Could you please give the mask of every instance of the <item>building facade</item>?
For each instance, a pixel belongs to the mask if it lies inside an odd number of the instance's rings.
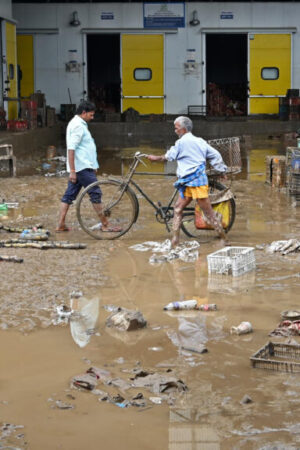
[[[294,2],[237,2],[146,3],[52,3],[34,4],[14,3],[12,9],[13,16],[17,22],[17,54],[22,76],[20,83],[20,96],[25,97],[38,90],[46,94],[47,103],[59,110],[61,104],[78,103],[80,99],[89,97],[95,101],[99,110],[121,112],[131,107],[143,114],[157,113],[180,114],[205,112],[211,115],[232,115],[277,114],[279,110],[279,99],[286,95],[287,90],[300,87],[300,42],[298,26],[300,15],[300,3]]]
[[[18,93],[18,73],[16,47],[16,23],[13,17],[11,0],[0,0],[0,56],[1,60],[0,79],[0,106],[6,110],[6,115],[8,119],[17,117],[18,111],[18,99],[17,101]]]

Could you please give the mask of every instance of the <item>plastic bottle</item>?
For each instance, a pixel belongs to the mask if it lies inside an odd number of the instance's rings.
[[[7,204],[3,202],[4,203],[0,203],[0,210],[3,211],[1,210],[6,211],[8,209]]]
[[[242,322],[237,326],[232,326],[230,330],[231,334],[238,334],[236,335],[246,334],[252,332],[253,330],[251,323],[244,321],[246,322]]]
[[[193,300],[189,300],[174,302],[172,302],[167,305],[162,309],[166,310],[185,310],[189,309],[189,310],[198,308],[197,307],[197,300],[195,300],[191,299]]]
[[[217,309],[217,305],[215,304],[202,304],[197,307],[197,309],[198,309],[202,311],[216,311]]]

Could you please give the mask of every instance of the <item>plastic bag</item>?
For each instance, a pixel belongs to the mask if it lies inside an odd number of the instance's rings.
[[[212,207],[217,216],[217,217],[221,219],[223,228],[227,228],[229,224],[230,218],[230,204],[229,200],[222,202],[212,205]],[[210,223],[198,204],[195,204],[195,225],[197,229],[215,229]]]

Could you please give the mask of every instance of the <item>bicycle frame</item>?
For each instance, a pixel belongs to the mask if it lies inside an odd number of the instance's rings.
[[[134,160],[127,173],[124,178],[124,182],[122,184],[122,190],[119,197],[110,207],[112,207],[122,198],[123,194],[129,185],[133,185],[138,192],[144,197],[151,206],[155,209],[157,218],[159,215],[163,220],[168,231],[170,232],[170,228],[168,222],[173,216],[174,207],[172,205],[175,198],[178,192],[178,189],[175,189],[172,194],[167,205],[168,206],[162,206],[160,200],[156,205],[151,199],[133,179],[132,179],[135,174],[144,175],[148,173],[137,173],[135,172],[138,165],[141,161],[140,162],[140,158],[145,155],[135,155]],[[194,208],[190,208],[186,207],[183,212],[183,216],[187,216],[194,213]],[[150,175],[163,175],[160,173],[155,173],[151,172]],[[170,176],[176,174],[165,174]]]

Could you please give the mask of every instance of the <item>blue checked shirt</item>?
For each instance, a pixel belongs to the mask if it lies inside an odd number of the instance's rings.
[[[76,114],[72,120],[69,123],[67,127],[66,140],[67,150],[75,150],[75,167],[76,173],[84,169],[92,169],[96,170],[99,166],[97,159],[97,152],[95,142],[91,135],[90,131],[89,133],[87,122],[77,115]],[[67,171],[70,172],[69,162],[67,157]]]
[[[207,159],[212,167],[220,172],[226,172],[227,168],[219,152],[211,146],[204,140],[195,136],[190,132],[184,134],[181,138],[177,140],[174,146],[173,146],[166,152],[165,157],[168,161],[177,161],[177,175],[179,179],[195,172],[203,163],[205,167]]]
[[[178,178],[178,179],[174,184],[174,185],[179,191],[181,198],[184,198],[184,192],[187,186],[192,187],[197,187],[205,185],[208,185],[208,179],[205,170],[206,166],[205,163],[202,163],[195,172],[192,173],[184,177]]]

